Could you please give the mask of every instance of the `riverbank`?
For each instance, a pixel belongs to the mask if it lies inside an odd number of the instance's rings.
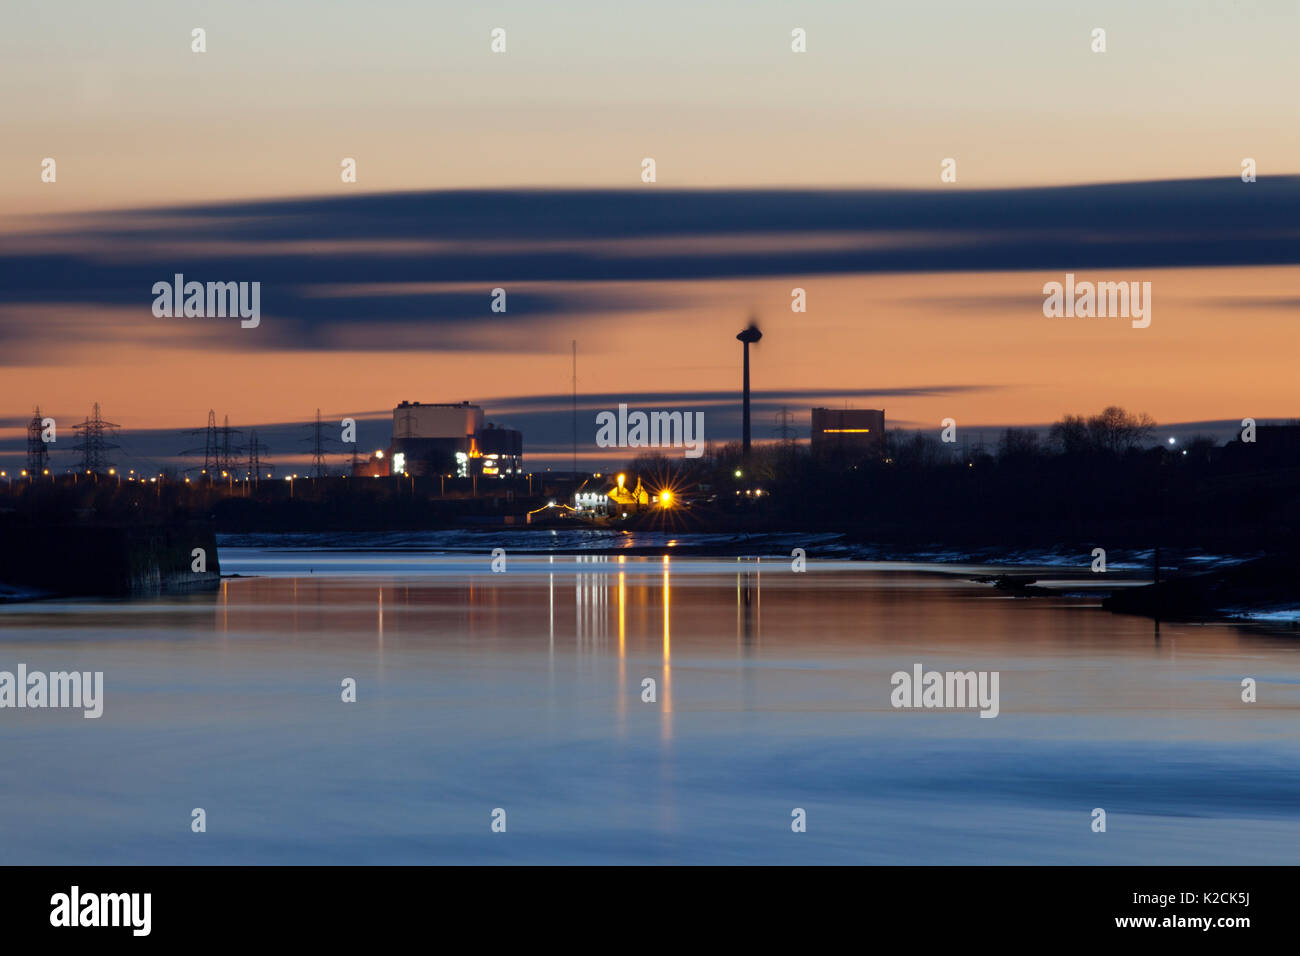
[[[1228,566],[1220,566],[1197,573],[1182,575],[1143,587],[1112,594],[1103,601],[1103,608],[1121,613],[1137,614],[1163,620],[1242,619],[1268,621],[1300,627],[1300,556],[1292,554],[1266,556]]]
[[[10,525],[0,529],[0,600],[21,601],[47,597],[85,596],[136,597],[215,590],[220,584],[220,563],[217,539],[211,527],[189,522],[170,524],[78,524],[43,526]]]
[[[805,570],[821,563],[898,569],[970,580],[1016,598],[1090,597],[1112,610],[1166,619],[1287,622],[1300,619],[1300,570],[1294,557],[1253,553],[1213,553],[1191,549],[1160,549],[1161,598],[1151,600],[1157,554],[1152,550],[1108,550],[1102,572],[1092,550],[1068,544],[1034,548],[956,547],[940,543],[914,547],[866,543],[835,533],[675,534],[659,531],[481,529],[473,530],[334,534],[295,533],[218,536],[222,549],[255,549],[286,555],[370,553],[417,556],[449,555],[489,561],[493,549],[504,548],[506,555],[549,555],[587,561],[621,557],[686,557],[758,562],[778,573],[801,563]]]

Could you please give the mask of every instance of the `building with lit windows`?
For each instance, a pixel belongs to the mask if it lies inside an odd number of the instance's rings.
[[[359,461],[353,466],[352,477],[382,477],[390,475],[390,459],[383,450],[378,450],[371,455],[367,461]]]
[[[473,445],[478,454],[480,474],[504,476],[521,474],[523,466],[522,449],[522,433],[516,430],[489,423],[475,434]]]
[[[519,431],[488,423],[480,406],[466,402],[455,404],[431,404],[403,401],[393,410],[393,440],[389,452],[389,467],[392,474],[509,477],[523,474],[522,435]]]
[[[885,410],[812,408],[811,413],[811,450],[815,457],[831,459],[859,460],[865,458],[882,456],[884,452]]]
[[[584,482],[574,494],[574,511],[596,515],[616,515],[638,511],[650,504],[651,497],[639,477],[633,487],[628,487],[626,475],[620,474],[612,479],[607,479],[601,483]]]

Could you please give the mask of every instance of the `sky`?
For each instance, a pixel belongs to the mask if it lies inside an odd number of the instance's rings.
[[[568,462],[572,341],[577,340],[581,455],[595,461],[594,413],[626,399],[636,408],[705,410],[707,438],[737,437],[738,331],[756,313],[766,335],[753,354],[757,437],[774,437],[776,412],[787,407],[805,435],[813,404],[885,408],[890,425],[936,429],[946,416],[971,429],[1046,422],[1113,404],[1223,433],[1240,417],[1293,417],[1300,127],[1293,52],[1300,14],[1296,2],[835,2],[481,3],[180,0],[118,4],[8,0],[0,23],[0,468],[20,464],[24,422],[36,404],[68,427],[99,401],[142,463],[188,448],[209,411],[271,436],[272,459],[301,455],[301,421],[361,417],[363,442],[385,445],[388,410],[399,400],[480,402],[491,420],[521,428],[533,467]],[[1070,272],[1088,280],[1152,282],[1152,325],[1134,330],[1125,319],[1048,319],[1042,313],[1043,285]],[[179,272],[194,280],[262,282],[262,323],[253,330],[220,318],[155,318],[151,286]],[[507,312],[490,312],[491,289],[507,289]],[[791,52],[792,29],[807,30],[807,53]],[[356,159],[357,182],[341,182],[342,159]],[[807,312],[791,312],[793,288],[806,290]],[[191,52],[193,28],[206,30],[206,53]],[[491,52],[491,30],[506,30],[506,52]],[[1258,182],[1241,182],[1245,157],[1256,162]],[[656,182],[641,181],[643,158],[655,159]],[[1106,52],[1092,52],[1094,28],[1106,29]],[[946,158],[956,160],[956,182],[939,180]],[[56,181],[42,182],[44,158],[56,160]]]

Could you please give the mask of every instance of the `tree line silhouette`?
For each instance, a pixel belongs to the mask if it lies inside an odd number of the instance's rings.
[[[1289,548],[1300,521],[1300,424],[1263,428],[1258,443],[1199,436],[1171,445],[1155,440],[1156,422],[1147,415],[1111,406],[1092,416],[1066,415],[1046,429],[1006,428],[992,446],[941,442],[939,432],[887,431],[882,445],[870,452],[815,457],[808,446],[785,442],[756,446],[746,461],[738,442],[710,448],[696,461],[645,454],[628,463],[627,472],[645,477],[651,487],[674,487],[691,505],[698,527],[838,530],[863,539],[920,545],[967,544],[1018,546],[1068,543],[1137,548],[1165,545],[1243,550]]]

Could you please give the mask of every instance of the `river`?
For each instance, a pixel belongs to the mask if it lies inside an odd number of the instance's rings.
[[[1088,596],[1013,598],[967,578],[980,567],[809,558],[802,572],[780,558],[508,553],[494,573],[489,550],[448,552],[226,547],[219,593],[138,601],[62,600],[0,606],[0,669],[103,671],[103,716],[86,720],[78,710],[0,709],[0,864],[320,864],[441,863],[1294,864],[1300,844],[1300,642],[1288,634],[1232,625],[1175,625],[1108,613]],[[976,708],[895,708],[893,674],[927,671],[997,674],[998,716],[986,720]],[[1245,677],[1256,680],[1256,703],[1242,702]],[[1106,832],[1094,830],[1095,809],[1105,810]],[[193,832],[194,809],[202,809],[205,832]]]

